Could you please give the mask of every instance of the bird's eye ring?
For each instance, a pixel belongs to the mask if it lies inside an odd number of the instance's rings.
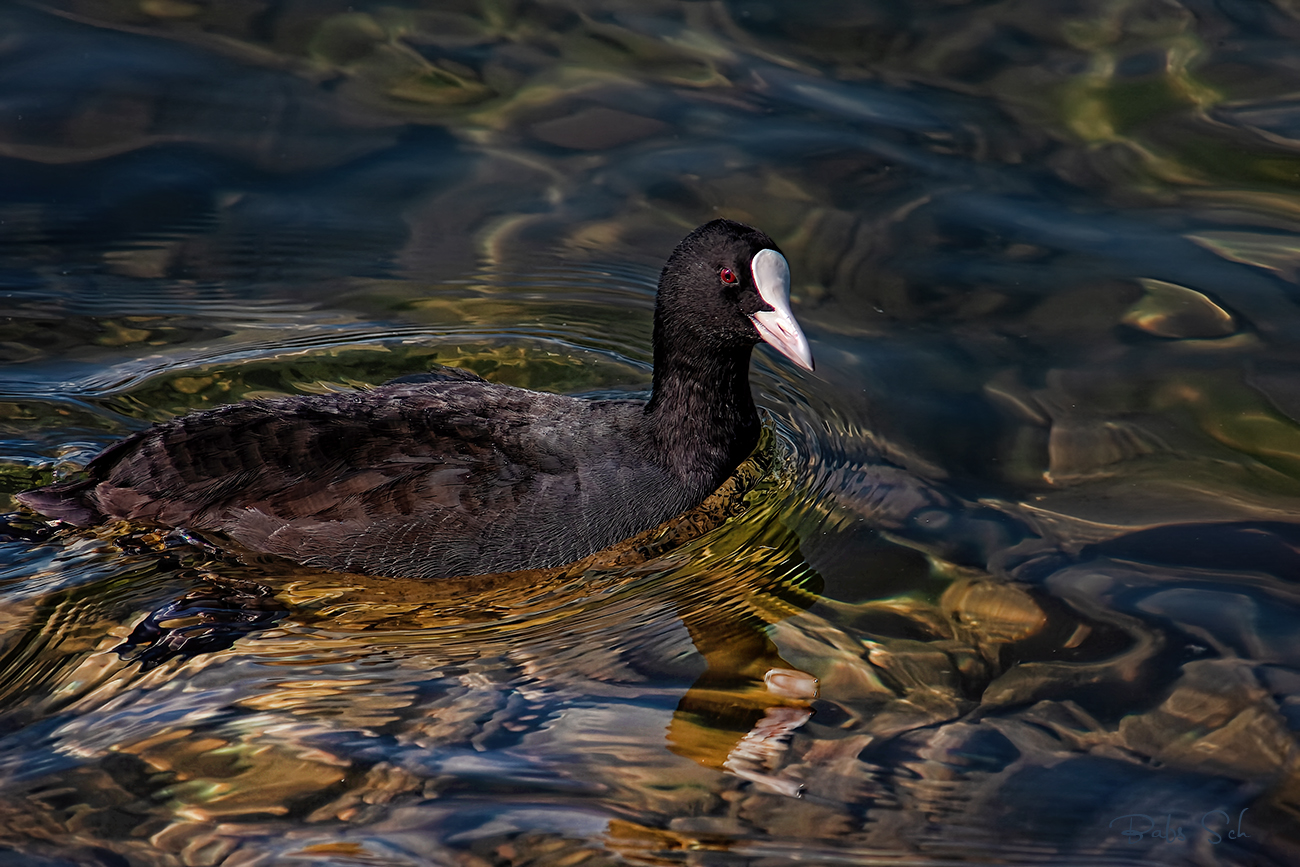
[[[730,268],[722,268],[719,275],[721,280],[724,284],[734,284],[738,282],[736,275]]]

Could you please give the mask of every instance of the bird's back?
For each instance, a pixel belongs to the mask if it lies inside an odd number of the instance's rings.
[[[23,494],[19,500],[46,515],[85,525],[106,517],[149,520],[190,529],[222,532],[249,548],[279,554],[312,566],[374,574],[439,577],[561,565],[598,551],[696,505],[709,491],[687,490],[656,456],[641,401],[591,401],[486,383],[439,378],[431,382],[399,382],[368,391],[245,402],[182,417],[141,432],[113,446],[88,465],[86,480]]]

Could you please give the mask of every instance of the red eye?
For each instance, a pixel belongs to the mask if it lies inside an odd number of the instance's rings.
[[[720,272],[720,278],[723,283],[728,284],[734,284],[738,282],[735,274],[730,268],[723,268]]]

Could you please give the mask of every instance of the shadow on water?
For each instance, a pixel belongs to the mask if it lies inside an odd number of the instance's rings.
[[[646,393],[654,284],[665,254],[686,230],[718,214],[749,221],[776,237],[792,264],[794,309],[812,340],[819,369],[805,377],[759,348],[752,375],[771,441],[712,507],[597,560],[543,574],[433,583],[325,574],[140,526],[52,534],[19,517],[0,542],[0,865],[463,864],[1290,864],[1300,844],[1300,608],[1295,589],[1300,432],[1296,361],[1300,146],[1293,47],[1300,21],[1289,4],[681,2],[291,4],[85,1],[10,4],[0,24],[0,496],[69,475],[105,445],[156,420],[245,398],[362,388],[445,363],[526,388],[598,396]]]

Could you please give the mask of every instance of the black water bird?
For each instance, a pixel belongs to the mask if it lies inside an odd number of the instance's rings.
[[[764,341],[805,369],[813,369],[808,343],[789,309],[789,266],[769,236],[741,223],[717,219],[694,230],[673,251],[662,272],[655,306],[653,391],[650,400],[586,400],[494,384],[457,368],[355,392],[248,401],[177,418],[143,430],[107,448],[86,466],[84,479],[19,494],[18,501],[51,519],[85,527],[111,518],[153,521],[189,530],[222,532],[246,547],[333,571],[434,578],[560,566],[606,548],[700,504],[756,446],[760,424],[747,380],[751,349]]]

